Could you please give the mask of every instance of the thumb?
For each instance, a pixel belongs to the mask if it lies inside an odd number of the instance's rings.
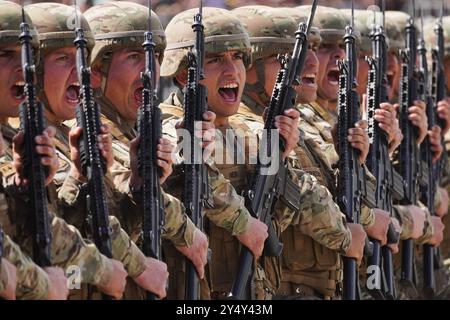
[[[78,141],[81,136],[82,130],[80,127],[75,127],[71,129],[69,133],[69,140],[70,146],[71,146],[78,149]]]

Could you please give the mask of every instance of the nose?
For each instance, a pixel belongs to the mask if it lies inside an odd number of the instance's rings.
[[[236,62],[237,61],[239,60],[234,60],[232,56],[227,55],[223,57],[223,74],[226,75],[232,75],[232,76],[236,75],[237,71]]]
[[[305,65],[311,67],[316,67],[319,63],[318,57],[317,56],[315,52],[311,49],[309,49],[307,53],[306,62],[305,60]]]
[[[345,58],[345,50],[342,48],[338,46],[336,46],[332,53],[332,57],[337,60],[339,60]]]

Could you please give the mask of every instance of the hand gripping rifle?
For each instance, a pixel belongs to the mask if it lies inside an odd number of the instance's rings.
[[[145,52],[145,69],[141,74],[141,80],[143,84],[142,97],[143,102],[139,110],[138,119],[138,134],[139,140],[138,159],[139,174],[143,182],[141,190],[143,231],[142,232],[142,250],[145,255],[157,259],[161,259],[161,227],[164,216],[164,207],[160,184],[159,183],[160,171],[157,162],[157,148],[161,134],[162,129],[161,120],[161,112],[159,105],[156,101],[156,94],[155,63],[153,35],[151,28],[151,2],[149,1],[149,24],[148,31],[144,33],[144,41],[142,45]],[[147,293],[147,300],[155,300],[156,296],[152,293]]]
[[[203,120],[203,114],[207,109],[207,94],[206,87],[199,82],[204,78],[203,66],[205,53],[204,46],[204,27],[202,23],[202,1],[200,1],[199,11],[194,17],[194,22],[192,28],[195,34],[195,41],[193,50],[188,55],[188,74],[184,97],[184,119],[185,127],[191,137],[190,146],[190,151],[184,167],[184,171],[185,175],[183,201],[187,214],[199,230],[203,230],[203,210],[210,196],[208,177],[207,169],[198,146],[199,141],[195,136],[195,124]],[[195,267],[190,261],[186,261],[186,291],[185,295],[187,300],[195,300],[199,298],[200,290],[198,277]]]
[[[353,148],[347,139],[348,134],[348,130],[354,126],[356,122],[360,120],[360,103],[358,94],[356,90],[357,85],[356,78],[357,55],[353,23],[354,12],[352,3],[352,14],[351,25],[347,25],[344,39],[346,54],[346,58],[338,62],[340,71],[339,82],[338,111],[338,150],[340,157],[338,165],[339,169],[339,173],[337,182],[338,194],[336,200],[348,223],[359,223],[360,218],[362,201],[364,201],[369,207],[373,208],[375,204],[373,197],[374,191],[368,191],[368,188],[373,188],[368,183],[364,167],[359,163],[357,150]],[[344,257],[344,299],[351,300],[359,299],[359,288],[356,258]],[[366,238],[365,255],[368,256],[372,255],[373,246]]]
[[[91,222],[93,239],[95,244],[101,253],[107,257],[112,259],[112,250],[109,221],[109,214],[106,200],[104,183],[103,179],[106,171],[106,165],[104,160],[101,156],[98,146],[98,137],[101,125],[99,107],[93,98],[93,91],[91,85],[91,72],[90,68],[87,64],[87,42],[84,36],[84,31],[81,27],[80,21],[75,7],[76,12],[77,26],[75,32],[76,38],[74,41],[76,48],[76,65],[79,84],[80,82],[80,102],[76,111],[77,125],[82,128],[82,132],[79,142],[80,157],[82,170],[82,174],[87,177],[87,186],[88,194],[86,197],[88,214],[88,218]],[[105,294],[104,299],[110,299]]]
[[[382,26],[374,23],[370,36],[372,44],[372,57],[365,57],[370,67],[368,78],[367,93],[367,102],[369,126],[369,137],[371,141],[367,165],[371,173],[375,176],[377,183],[375,190],[375,207],[386,211],[392,214],[392,197],[400,200],[403,196],[403,186],[401,177],[393,168],[390,158],[388,146],[388,139],[385,132],[375,123],[374,117],[376,109],[380,108],[380,104],[388,101],[387,90],[387,78],[386,74],[387,60],[387,49],[386,38],[384,32],[384,22],[385,18],[384,5],[384,1],[382,1],[383,13],[383,22]],[[380,241],[373,239],[369,239],[373,244],[373,252],[372,256],[368,258],[368,266],[377,265],[382,271],[382,284],[384,288],[375,289],[373,288],[368,288],[369,293],[376,299],[395,299],[396,295],[394,276],[394,269],[391,250],[386,246],[380,247]],[[395,230],[391,223],[388,232],[388,243],[397,243],[399,235]]]
[[[421,165],[419,147],[416,140],[418,134],[417,129],[408,118],[409,114],[408,110],[418,98],[417,92],[419,88],[419,83],[418,74],[416,66],[417,54],[417,43],[416,28],[414,24],[415,4],[413,0],[412,4],[413,12],[405,28],[406,48],[400,52],[401,58],[401,69],[400,92],[399,100],[400,106],[400,110],[399,117],[401,130],[404,137],[400,146],[400,171],[403,179],[404,191],[404,197],[401,203],[405,205],[417,205],[417,193],[419,185],[420,171]],[[403,285],[415,290],[415,282],[414,243],[412,239],[402,240],[402,253],[401,282]]]
[[[36,148],[35,137],[42,134],[45,124],[44,125],[43,104],[36,100],[35,77],[35,66],[33,60],[33,53],[31,43],[32,37],[28,23],[25,20],[25,13],[22,7],[22,22],[20,26],[21,30],[19,37],[21,44],[22,67],[25,84],[24,88],[25,100],[20,106],[20,127],[24,134],[24,174],[29,181],[30,208],[32,213],[33,253],[34,260],[41,267],[46,267],[51,265],[51,236],[49,216],[47,205],[47,193],[45,185],[47,171],[41,163],[41,157],[35,152]]]
[[[308,48],[307,37],[312,24],[317,6],[317,1],[313,1],[311,12],[307,24],[301,22],[296,33],[296,41],[292,55],[287,54],[279,57],[280,67],[269,105],[264,127],[264,136],[260,144],[260,148],[265,148],[270,159],[278,164],[278,171],[274,174],[267,174],[272,163],[264,164],[258,163],[251,188],[245,194],[246,206],[252,216],[268,225],[269,235],[265,242],[264,256],[280,256],[283,247],[279,240],[272,223],[272,214],[276,204],[279,199],[292,210],[298,211],[300,206],[299,200],[300,196],[298,185],[289,178],[287,162],[281,158],[284,150],[284,141],[280,138],[278,154],[271,154],[271,130],[275,129],[275,117],[284,114],[285,111],[294,107],[296,102],[297,96],[294,86],[300,85],[300,78],[306,59]],[[253,255],[248,249],[243,247],[241,253],[235,280],[229,297],[235,299],[243,299],[253,270]]]
[[[420,101],[426,101],[427,107],[426,107],[428,122],[428,129],[430,130],[436,125],[436,110],[434,106],[432,97],[429,88],[430,81],[429,77],[427,59],[427,50],[425,46],[425,42],[423,36],[423,10],[421,10],[421,18],[422,32],[419,41],[418,51],[419,61],[419,88],[418,92]],[[432,157],[431,145],[427,137],[422,143],[420,147],[422,161],[426,162],[426,168],[422,171],[427,170],[427,183],[421,186],[421,193],[429,211],[432,216],[436,215],[434,203],[435,196],[437,189],[438,176],[435,175],[439,167],[439,163],[433,163]],[[424,276],[423,290],[426,297],[433,298],[435,294],[435,283],[434,270],[439,268],[440,257],[438,249],[429,244],[423,244],[423,278]]]

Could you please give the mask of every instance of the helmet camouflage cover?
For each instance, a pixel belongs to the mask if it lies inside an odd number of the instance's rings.
[[[145,6],[132,2],[122,1],[113,1],[99,4],[87,10],[84,14],[90,26],[95,38],[96,43],[92,55],[92,63],[108,58],[110,53],[118,49],[130,47],[137,47],[141,48],[144,41],[144,33],[148,31],[149,15],[149,8]],[[164,50],[166,46],[166,39],[163,27],[158,16],[152,10],[151,15],[151,29],[155,46],[155,51],[160,54],[160,62],[162,62]]]
[[[359,33],[361,37],[360,45],[359,46],[360,54],[367,54],[372,52],[372,45],[370,35],[372,33],[374,25],[382,25],[382,17],[381,12],[375,12],[371,10],[358,10],[354,9],[354,18],[355,28]],[[351,19],[351,9],[342,9],[341,11],[347,19]],[[386,34],[386,40],[388,44],[389,42],[388,37]]]
[[[0,47],[3,47],[11,45],[20,45],[19,36],[21,32],[20,25],[22,22],[22,7],[15,3],[7,1],[0,1]],[[39,44],[37,32],[33,25],[29,16],[25,10],[25,22],[27,22],[30,28],[30,32],[33,37],[32,38],[31,43],[34,49],[39,49]]]
[[[428,23],[424,25],[424,35],[425,41],[429,47],[434,48],[436,45],[436,35],[435,33],[436,21],[433,21],[433,20],[428,22]],[[450,56],[450,16],[446,16],[448,17],[443,17],[442,22],[443,31],[444,37],[444,56],[446,57]]]
[[[405,39],[404,35],[405,29],[407,22],[410,18],[409,14],[399,11],[386,11],[386,27],[385,25],[387,35],[389,38],[389,49],[391,52],[398,53],[401,48],[402,50],[405,46]]]
[[[87,41],[87,46],[89,51],[93,48],[94,40],[88,24],[85,18],[79,11],[76,13],[74,7],[58,3],[35,3],[25,7],[26,10],[37,29],[39,33],[40,48],[44,53],[59,48],[74,46],[76,21],[79,20],[80,25],[83,29],[85,38]]]
[[[297,26],[301,23],[307,23],[307,21],[309,17],[310,12],[306,10],[300,10],[296,8],[276,8],[275,10],[283,11],[285,12],[296,21]],[[314,19],[310,30],[309,33],[308,39],[309,43],[312,43],[318,46],[319,46],[322,40],[318,26],[318,25],[315,19]]]
[[[263,6],[247,6],[237,8],[232,11],[241,22],[249,34],[252,51],[252,61],[278,54],[284,54],[293,51],[295,40],[295,34],[297,27],[295,20],[284,12],[278,11],[272,8]]]
[[[235,50],[244,52],[244,62],[247,67],[251,61],[249,36],[245,28],[235,15],[229,11],[221,8],[203,7],[203,20],[205,39],[205,53],[218,53]],[[166,28],[167,42],[168,43],[161,69],[161,76],[170,77],[176,76],[182,69],[186,68],[188,62],[187,57],[188,53],[194,44],[195,36],[191,27],[194,15],[198,12],[197,8],[182,12],[175,16],[170,22]]]
[[[344,41],[345,30],[346,26],[350,24],[350,19],[343,14],[340,10],[335,8],[322,6],[317,6],[314,21],[316,25],[319,29],[322,40],[321,44],[336,44],[342,45]],[[303,11],[310,12],[311,8],[311,5],[305,5],[297,7],[297,9]],[[358,45],[361,39],[359,32],[356,30],[354,30],[354,36]]]

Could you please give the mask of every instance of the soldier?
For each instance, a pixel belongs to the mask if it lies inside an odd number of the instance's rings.
[[[120,277],[122,266],[111,261],[99,253],[96,247],[83,241],[78,231],[72,226],[67,225],[63,220],[51,216],[51,230],[53,239],[51,249],[52,263],[59,267],[79,266],[83,282],[101,286],[105,293],[114,295],[121,294],[121,285]],[[6,155],[1,158],[1,170],[7,183],[5,187],[8,203],[8,208],[3,211],[1,217],[3,227],[6,233],[19,242],[27,252],[31,252],[31,240],[29,236],[29,222],[27,225],[28,197],[24,192],[21,168],[21,135],[16,135],[14,143],[14,152],[12,148],[12,140],[17,131],[4,122],[1,127],[6,139],[5,149]],[[4,98],[1,103],[0,114],[3,121],[10,117],[18,117],[18,104],[24,99],[23,92],[23,78],[21,60],[21,51],[18,36],[21,32],[19,28],[22,16],[21,7],[10,2],[1,2],[0,14],[1,27],[0,32],[4,35],[1,39],[1,55],[0,62],[5,76],[1,78],[0,89]],[[50,166],[46,184],[51,181],[58,167],[58,162],[54,150],[54,144],[52,138],[55,133],[55,129],[50,127],[45,130],[43,135],[38,138],[37,152],[43,155],[42,161],[44,165]],[[55,286],[59,293],[59,298],[65,298],[67,294],[67,281],[61,268],[45,268],[51,284],[58,280],[62,285]],[[35,289],[38,298],[45,298],[47,294],[53,295],[53,285]],[[37,39],[37,34],[33,31],[34,39],[32,43],[37,57],[39,49]],[[25,291],[26,298],[35,298],[33,291]],[[28,15],[26,15],[26,22],[30,23]],[[14,156],[14,164],[10,163]],[[50,192],[51,185],[47,188]]]
[[[230,129],[237,135],[241,135],[238,129],[253,135],[244,124],[238,124],[230,121],[230,117],[237,112],[244,86],[246,76],[245,68],[249,66],[250,58],[250,47],[247,33],[236,17],[226,10],[215,8],[203,8],[203,21],[205,28],[205,79],[203,83],[207,87],[209,109],[216,113],[215,125],[219,130],[219,142],[225,136],[220,133]],[[231,236],[236,236],[235,232],[220,229],[218,224],[211,219],[206,228],[209,232],[211,246],[213,254],[209,270],[209,282],[212,298],[223,299],[230,290],[236,276],[239,248],[239,242],[249,248],[256,259],[262,252],[257,252],[246,244],[242,236],[237,235],[237,241]],[[182,89],[187,82],[187,53],[194,37],[193,33],[187,29],[195,9],[178,14],[165,29],[168,39],[168,46],[161,69],[162,75],[172,78],[177,87]],[[254,279],[255,295],[257,299],[269,299],[278,285],[280,273],[279,265],[275,259],[269,259],[265,257],[255,271]],[[243,190],[249,186],[246,177],[253,169],[247,165],[225,164],[221,162],[215,164],[224,177],[230,180],[237,191]],[[298,133],[295,129],[298,114],[292,110],[276,122],[280,133],[286,140],[286,151],[283,156],[287,155],[298,139]],[[181,101],[180,92],[173,92],[165,102],[164,109],[174,114],[180,114]],[[221,154],[226,158],[230,156],[229,149],[235,147],[234,143],[221,150],[222,144],[215,150],[216,155]],[[279,212],[281,220],[277,219],[277,228],[281,228],[281,223],[284,218],[283,213],[277,208],[277,216]],[[253,156],[245,145],[245,156]],[[186,30],[181,35],[178,30]],[[253,218],[249,219],[253,221],[261,223]],[[310,203],[310,200],[305,199],[305,203]],[[246,163],[249,159],[245,157]]]
[[[127,207],[126,211],[118,213],[122,223],[135,241],[141,241],[142,222],[141,211],[136,205],[141,182],[137,171],[136,158],[138,142],[136,138],[135,123],[137,119],[137,112],[142,103],[142,91],[143,85],[140,79],[140,74],[145,64],[143,47],[144,33],[148,27],[149,11],[147,7],[134,3],[122,1],[97,5],[88,10],[85,15],[97,39],[92,58],[92,85],[102,112],[102,122],[107,124],[112,128],[114,161],[111,174],[115,186],[116,200],[121,199],[121,207]],[[163,238],[170,240],[181,253],[191,260],[196,267],[198,274],[203,278],[208,242],[206,237],[185,214],[181,202],[168,194],[164,193],[165,221]],[[155,44],[156,78],[159,79],[159,63],[162,59],[166,43],[164,31],[157,15],[152,12],[151,20],[153,37]],[[163,138],[159,148],[161,155],[160,160],[164,173],[172,172],[171,146],[169,140]],[[133,288],[129,287],[129,298],[143,297],[143,293],[136,292],[132,294]],[[169,174],[165,174],[160,180],[162,184]],[[116,23],[120,16],[121,23]]]
[[[308,297],[335,298],[336,292],[339,296],[339,283],[342,279],[342,270],[339,266],[339,253],[354,257],[360,260],[362,256],[362,247],[365,236],[360,226],[354,225],[345,226],[342,222],[342,214],[333,202],[327,214],[321,211],[300,214],[300,220],[283,234],[285,249],[283,256],[283,269],[285,278],[278,293],[281,297],[302,298]],[[263,101],[269,99],[270,95],[269,89],[273,87],[279,66],[275,55],[289,53],[293,51],[294,34],[297,29],[297,22],[306,22],[306,16],[301,12],[290,8],[289,13],[295,20],[288,25],[286,18],[282,19],[284,10],[266,10],[255,7],[244,7],[233,10],[245,24],[250,34],[253,52],[253,64],[249,70],[240,113],[253,118],[261,115],[265,105]],[[316,91],[315,78],[318,67],[317,57],[315,52],[320,42],[320,36],[317,29],[313,29],[310,38],[309,48],[302,76],[302,85],[296,87],[299,101],[310,101],[316,99]],[[295,151],[296,155],[292,157],[294,167],[300,168],[316,176],[322,184],[327,184],[320,172],[320,165],[312,166],[312,154],[307,151],[302,139]],[[319,233],[313,231],[315,223],[322,224],[328,220],[328,227]],[[299,252],[310,251],[311,261],[303,261],[300,257]],[[368,220],[373,219],[370,211],[366,210]],[[305,134],[303,128],[299,127],[302,138]],[[299,241],[297,245],[292,243],[293,239]],[[353,232],[352,242],[348,237]],[[322,252],[320,257],[313,253]]]
[[[64,209],[58,212],[82,230],[86,230],[87,226],[83,221],[86,217],[86,202],[82,185],[85,179],[81,173],[78,145],[81,129],[76,126],[68,136],[69,127],[62,122],[74,119],[78,100],[79,85],[77,78],[75,59],[76,51],[73,41],[75,37],[74,26],[67,22],[75,16],[75,11],[73,7],[52,3],[40,3],[27,6],[27,10],[40,34],[41,62],[37,69],[38,82],[42,89],[41,94],[41,100],[44,101],[46,117],[58,130],[57,137],[57,143],[58,155],[63,165],[55,180],[58,190],[66,185],[72,186],[78,190],[75,198],[61,200]],[[156,294],[161,297],[165,297],[165,283],[168,276],[165,264],[155,259],[145,257],[139,249],[120,226],[119,222],[114,216],[110,216],[110,220],[113,257],[122,262],[129,276],[141,287]],[[99,145],[108,167],[112,166],[112,153],[111,140],[108,127],[104,126],[100,135]],[[80,23],[85,32],[89,50],[93,47],[94,41],[87,22],[83,16],[79,14]],[[54,80],[55,73],[64,80],[56,82]],[[112,213],[115,208],[111,205],[110,209]],[[70,157],[70,161],[66,160]]]

